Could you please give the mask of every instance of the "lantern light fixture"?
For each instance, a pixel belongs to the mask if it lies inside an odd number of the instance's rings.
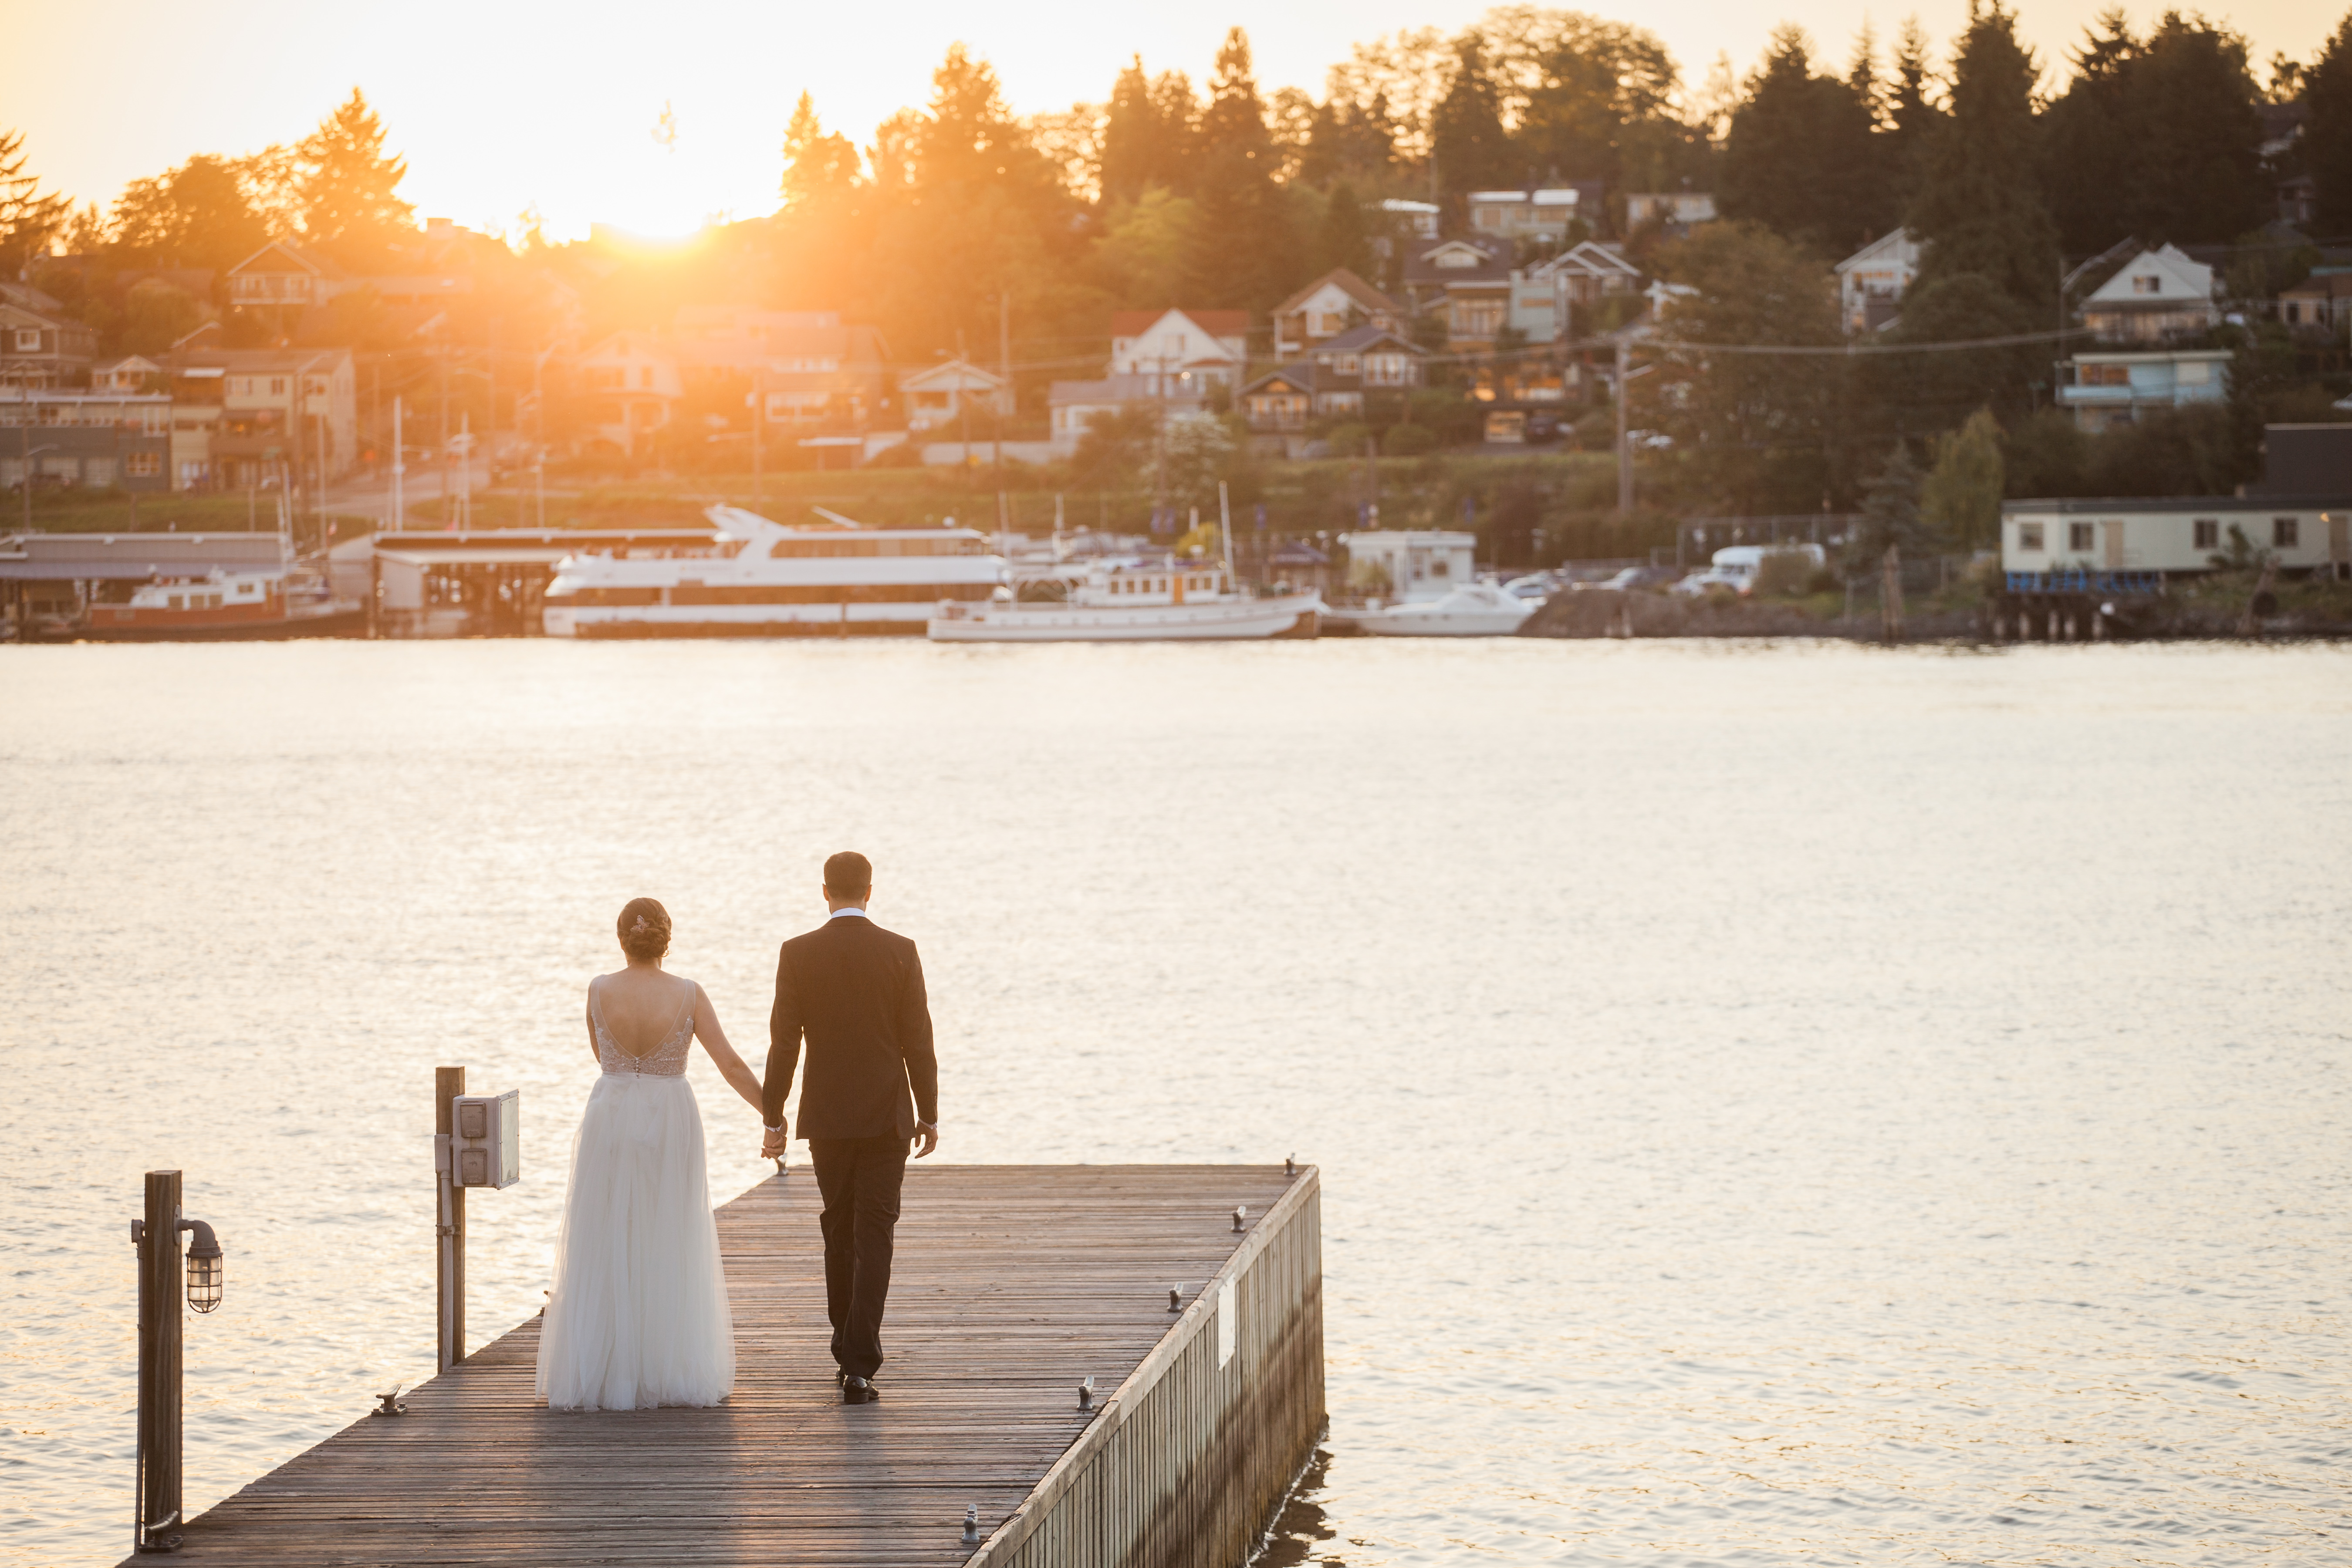
[[[185,1288],[188,1305],[198,1313],[209,1313],[217,1308],[222,1300],[224,1279],[224,1254],[208,1222],[182,1219],[179,1228],[194,1233],[185,1258]]]

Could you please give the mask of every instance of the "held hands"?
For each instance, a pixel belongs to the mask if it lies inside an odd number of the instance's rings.
[[[776,1127],[764,1130],[760,1157],[766,1159],[782,1158],[785,1153],[788,1142],[788,1121],[780,1122]]]

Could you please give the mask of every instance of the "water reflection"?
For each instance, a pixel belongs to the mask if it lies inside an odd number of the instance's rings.
[[[524,1182],[468,1209],[478,1339],[541,1304],[571,1127],[593,1078],[578,1010],[621,897],[652,892],[677,917],[677,960],[756,1049],[776,941],[810,924],[816,864],[848,843],[874,856],[883,918],[923,942],[949,1088],[946,1159],[1001,1161],[1312,1161],[1324,1172],[1330,1441],[1282,1550],[1352,1567],[1635,1555],[1662,1563],[2322,1560],[2346,1516],[2344,1287],[2352,1259],[2344,932],[2352,915],[2352,662],[2333,649],[2028,648],[1995,655],[1508,643],[1136,649],[360,645],[341,647],[0,648],[0,798],[8,802],[8,898],[0,899],[0,1164],[9,1267],[0,1303],[0,1559],[54,1565],[118,1558],[130,1473],[131,1216],[145,1168],[174,1166],[236,1260],[228,1302],[189,1326],[189,1503],[202,1508],[430,1370],[431,1069],[523,1091]],[[751,1118],[700,1068],[719,1195],[761,1176]]]

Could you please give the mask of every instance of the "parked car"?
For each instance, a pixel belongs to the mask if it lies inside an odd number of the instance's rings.
[[[1550,574],[1538,573],[1515,578],[1502,584],[1503,591],[1514,597],[1540,604],[1550,596],[1558,585]]]
[[[1675,573],[1670,568],[1638,565],[1624,568],[1609,577],[1594,581],[1575,583],[1570,585],[1577,590],[1601,590],[1628,591],[1663,586],[1674,581]]]

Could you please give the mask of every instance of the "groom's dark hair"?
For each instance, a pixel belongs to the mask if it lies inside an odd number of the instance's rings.
[[[863,897],[870,893],[872,883],[872,867],[866,858],[856,852],[845,851],[830,856],[824,865],[824,887],[827,894],[835,898]]]

